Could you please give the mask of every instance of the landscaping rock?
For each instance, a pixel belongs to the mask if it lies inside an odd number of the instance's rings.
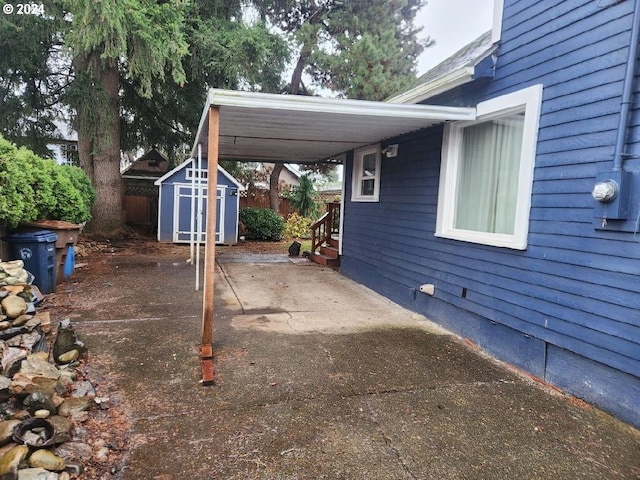
[[[27,351],[21,348],[9,347],[4,350],[1,363],[3,372],[5,376],[10,378],[14,376],[20,369],[22,361],[27,357],[28,353]]]
[[[51,395],[45,393],[39,392],[34,392],[23,399],[23,404],[27,410],[33,415],[37,411],[41,410],[45,410],[49,412],[55,412],[56,408],[53,402]]]
[[[72,431],[73,425],[69,419],[58,415],[53,415],[55,416],[50,416],[47,420],[53,425],[55,430],[54,439],[54,443],[58,445],[72,440]]]
[[[14,285],[20,283],[26,283],[29,277],[29,275],[24,268],[24,262],[21,260],[12,260],[14,261],[0,262],[0,284],[5,285]]]
[[[74,397],[88,397],[93,398],[96,396],[96,392],[92,384],[88,381],[84,381],[78,383],[72,395]]]
[[[19,317],[27,312],[27,304],[24,299],[15,295],[9,295],[3,299],[0,303],[2,307],[7,318],[12,319]]]
[[[29,452],[29,448],[23,445],[17,445],[0,458],[0,479],[5,480],[18,480],[18,469],[20,464]]]
[[[80,354],[79,350],[77,349],[74,349],[62,354],[57,357],[57,362],[60,364],[68,364],[78,359]]]
[[[60,370],[60,375],[59,380],[62,385],[66,387],[73,385],[77,378],[77,374],[73,371],[67,370],[62,370],[61,372]]]
[[[93,450],[91,446],[85,443],[74,441],[76,442],[67,442],[55,448],[55,453],[63,458],[67,459],[67,463],[76,462],[84,462],[90,460],[93,456]]]
[[[42,468],[29,468],[25,469],[19,470],[18,475],[18,480],[59,480],[59,475],[54,472],[50,472]]]
[[[90,408],[91,400],[85,397],[71,397],[65,399],[63,403],[59,406],[58,411],[59,415],[67,417],[71,417],[86,411]]]
[[[26,393],[28,394],[36,392],[41,392],[53,395],[59,390],[64,391],[63,387],[59,383],[60,372],[55,366],[43,360],[38,355],[28,355],[26,359],[22,361],[20,371],[14,375],[11,388],[13,393],[18,395]]]
[[[21,326],[26,324],[27,322],[33,318],[33,316],[31,315],[24,314],[19,316],[12,321],[12,325],[15,327]],[[26,306],[26,301],[25,303],[25,308]]]
[[[0,480],[10,479],[19,480],[70,480],[83,471],[83,463],[94,457],[94,450],[99,453],[100,459],[108,460],[110,447],[80,443],[93,440],[79,424],[87,420],[90,407],[94,404],[97,393],[90,381],[78,381],[77,367],[80,358],[86,351],[84,344],[77,338],[69,320],[62,322],[55,339],[53,356],[49,354],[46,332],[52,329],[48,313],[37,313],[24,286],[12,286],[0,291],[0,299],[4,302],[0,314],[0,365],[4,375],[0,376],[0,421],[0,445]],[[46,449],[49,445],[57,445],[53,451]],[[29,446],[36,450],[29,456]],[[85,438],[81,439],[83,430]]]
[[[10,398],[11,394],[10,392],[11,380],[5,376],[4,375],[0,375],[0,402],[3,402]]]
[[[0,445],[4,445],[12,441],[13,430],[15,426],[21,423],[19,420],[9,420],[0,422]]]
[[[50,471],[60,471],[64,470],[66,466],[65,461],[63,458],[46,449],[39,449],[32,453],[29,459],[29,465],[34,468],[43,468]]]
[[[20,334],[6,341],[7,345],[14,347],[19,347],[29,351],[33,350],[35,346],[40,340],[42,336],[38,331],[32,331],[34,332]]]
[[[73,362],[75,360],[87,350],[83,342],[78,339],[69,319],[65,319],[60,323],[53,349],[54,359],[58,364],[64,364]],[[62,356],[73,350],[77,350],[79,355],[70,360],[68,359],[74,355]]]

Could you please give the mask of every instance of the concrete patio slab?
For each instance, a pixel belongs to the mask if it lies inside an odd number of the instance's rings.
[[[115,255],[100,259],[100,268],[67,285],[65,293],[76,329],[89,346],[89,369],[109,387],[112,400],[127,409],[132,425],[130,448],[113,478],[170,480],[189,479],[501,479],[637,479],[640,474],[640,432],[593,407],[544,388],[470,348],[463,340],[448,334],[422,318],[328,269],[282,261],[261,264],[258,257],[220,263],[216,276],[214,346],[215,386],[200,386],[200,363],[201,293],[193,290],[193,267],[184,264],[185,252],[171,254]]]

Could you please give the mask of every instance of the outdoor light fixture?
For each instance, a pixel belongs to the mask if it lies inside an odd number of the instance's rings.
[[[384,157],[391,158],[397,157],[398,153],[398,144],[392,144],[394,145],[389,145],[385,148],[380,152],[386,156]]]

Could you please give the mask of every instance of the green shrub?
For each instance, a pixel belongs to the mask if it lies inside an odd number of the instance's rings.
[[[283,232],[285,225],[283,218],[275,212],[269,209],[249,207],[245,207],[240,210],[239,216],[240,220],[244,225],[247,230],[246,238],[249,240],[258,240],[277,241],[282,239]]]
[[[20,222],[35,220],[38,216],[36,197],[32,184],[34,183],[33,170],[27,149],[18,149],[11,143],[0,136],[0,223],[10,228],[16,227]]]
[[[310,234],[310,228],[312,221],[310,218],[301,216],[301,215],[295,212],[287,216],[287,219],[284,230],[284,236],[287,238],[299,238],[308,237]]]
[[[75,223],[81,223],[90,220],[91,216],[91,208],[95,199],[95,192],[91,186],[90,182],[86,175],[80,168],[72,166],[58,166],[54,174],[55,183],[54,190],[57,200],[55,208],[48,213],[48,218],[55,219],[64,220]]]
[[[95,199],[95,193],[86,174],[78,167],[60,166],[53,161],[42,159],[26,148],[19,148],[0,136],[0,224],[9,228],[15,228],[19,223],[42,219],[61,220],[78,223],[89,220],[91,208]]]

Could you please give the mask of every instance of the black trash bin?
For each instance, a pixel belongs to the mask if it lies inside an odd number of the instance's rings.
[[[33,282],[43,294],[51,293],[55,292],[56,286],[56,251],[55,246],[57,238],[56,234],[47,230],[42,230],[33,232],[14,234],[3,239],[8,242],[10,247],[10,254],[13,259],[23,260],[24,264],[24,268],[32,274],[35,278]]]

